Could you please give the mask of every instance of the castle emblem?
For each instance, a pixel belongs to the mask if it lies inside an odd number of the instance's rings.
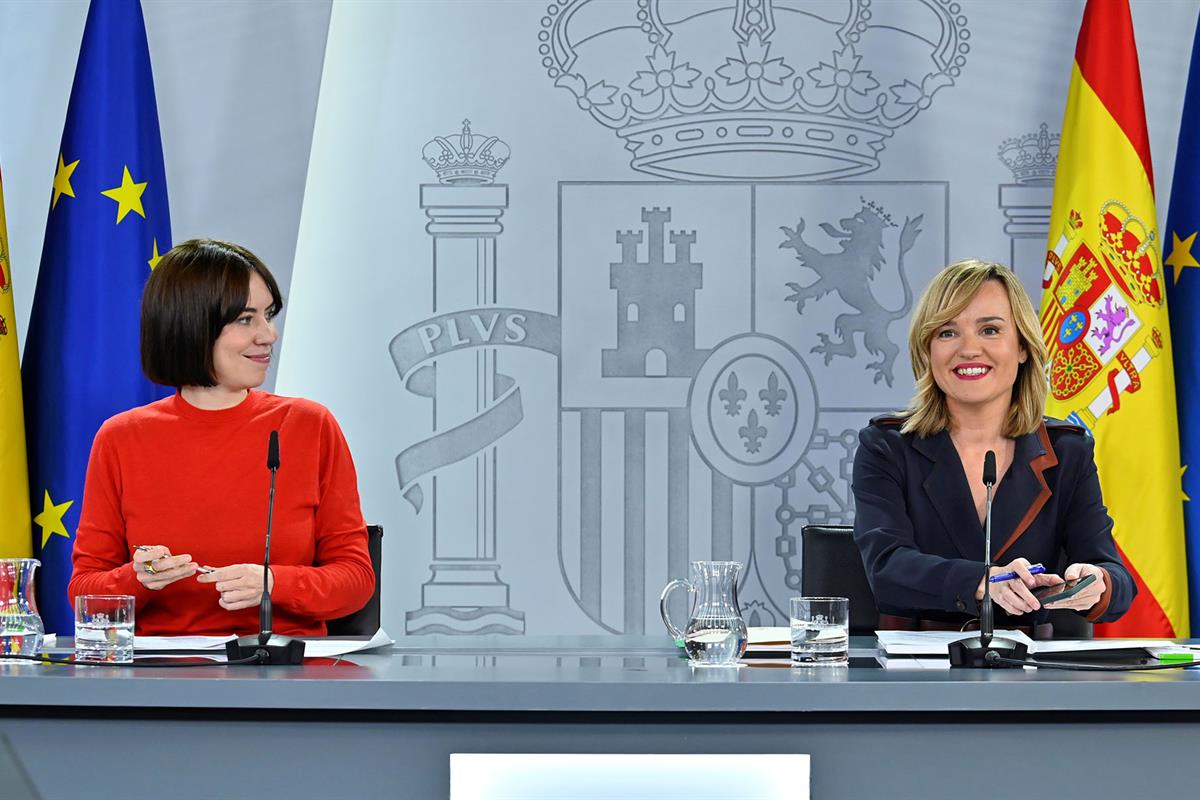
[[[846,0],[842,15],[823,14],[805,4],[771,0],[730,0],[694,5],[648,0],[626,5],[599,0],[550,4],[538,35],[543,67],[555,85],[572,93],[579,108],[620,137],[632,155],[631,167],[645,173],[678,180],[830,180],[874,171],[891,134],[930,106],[935,95],[958,80],[969,50],[966,19],[952,0]],[[642,51],[639,60],[628,57],[635,47]]]
[[[1054,298],[1043,308],[1041,322],[1050,357],[1050,390],[1056,400],[1076,400],[1080,405],[1071,419],[1092,428],[1105,413],[1115,413],[1120,409],[1122,392],[1135,393],[1142,387],[1143,373],[1162,349],[1163,335],[1156,327],[1145,325],[1138,310],[1151,310],[1162,303],[1161,263],[1154,230],[1116,199],[1105,202],[1099,211],[1091,238],[1087,234],[1087,224],[1083,214],[1073,209],[1054,250],[1048,251],[1042,287]],[[1098,243],[1094,250],[1089,238]]]
[[[622,261],[610,265],[610,286],[617,291],[617,306],[620,311],[617,328],[618,347],[602,352],[602,375],[612,377],[670,376],[687,377],[694,375],[705,353],[695,348],[695,294],[703,285],[701,264],[692,262],[691,247],[696,238],[695,232],[671,231],[669,237],[674,251],[671,263],[664,259],[664,228],[671,219],[670,209],[642,209],[642,220],[647,226],[647,260],[638,262],[637,250],[643,242],[643,231],[618,231],[617,240],[621,246]]]

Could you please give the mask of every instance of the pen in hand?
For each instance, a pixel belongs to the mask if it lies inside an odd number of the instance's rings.
[[[1012,580],[1018,577],[1018,573],[1014,571],[1002,573],[994,575],[989,578],[990,583],[997,583]],[[1038,563],[1030,566],[1028,570],[1030,574],[1041,574],[1047,572],[1042,564]]]
[[[204,574],[207,574],[215,571],[215,569],[210,567],[198,566],[197,571]],[[147,551],[153,549],[151,546],[139,545],[134,548],[137,550],[143,551]]]

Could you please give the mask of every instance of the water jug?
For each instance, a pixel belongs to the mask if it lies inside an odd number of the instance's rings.
[[[0,658],[8,654],[33,655],[41,650],[44,628],[37,608],[34,590],[34,574],[41,561],[25,558],[0,559]]]
[[[682,640],[686,653],[694,666],[733,666],[742,655],[747,645],[747,627],[741,616],[737,596],[737,582],[743,564],[733,561],[695,561],[690,563],[690,577],[686,580],[680,579],[672,580],[664,589],[660,598],[660,613],[667,628],[677,641]],[[691,598],[691,612],[685,628],[681,630],[670,620],[667,608],[667,600],[670,593],[678,587],[687,587]]]

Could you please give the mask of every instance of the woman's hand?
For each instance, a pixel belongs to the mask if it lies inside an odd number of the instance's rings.
[[[263,566],[256,564],[236,564],[215,569],[210,572],[199,575],[196,580],[201,583],[212,583],[220,595],[219,604],[222,608],[231,611],[254,607],[260,604],[263,591]],[[273,587],[273,576],[268,573],[268,590]]]
[[[1073,596],[1057,602],[1046,604],[1048,609],[1069,609],[1081,611],[1089,610],[1099,601],[1105,590],[1104,571],[1100,567],[1090,564],[1076,563],[1068,566],[1063,575],[1063,581],[1072,581],[1090,575],[1096,575],[1093,583],[1083,589]]]
[[[1017,578],[992,584],[990,594],[993,601],[1011,615],[1020,615],[1035,611],[1041,607],[1040,603],[1033,595],[1031,590],[1038,587],[1062,582],[1063,578],[1050,574],[1033,574],[1029,572],[1030,562],[1024,558],[1017,558],[1005,565],[991,567],[989,575],[995,575],[1010,572],[1017,572]],[[975,594],[976,600],[983,600],[984,582],[982,578]]]
[[[152,590],[159,590],[170,584],[195,574],[198,568],[188,554],[173,556],[167,547],[159,545],[140,546],[133,551],[132,566],[139,582],[146,588]]]

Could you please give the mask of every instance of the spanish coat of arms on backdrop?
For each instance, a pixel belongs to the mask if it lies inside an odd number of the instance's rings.
[[[947,183],[868,181],[894,136],[954,86],[969,54],[967,20],[949,0],[803,2],[782,0],[703,2],[577,0],[550,4],[531,36],[545,73],[572,111],[612,131],[612,145],[628,151],[630,174],[620,181],[596,180],[583,159],[573,168],[578,177],[558,182],[558,271],[559,307],[552,314],[497,303],[520,295],[506,280],[502,215],[518,198],[499,180],[508,158],[524,157],[520,144],[463,126],[429,141],[423,155],[439,179],[420,188],[434,251],[435,301],[431,316],[407,326],[392,342],[392,357],[405,387],[433,404],[431,429],[396,458],[401,491],[417,513],[434,515],[434,559],[419,602],[406,616],[408,633],[526,632],[525,612],[513,602],[497,543],[514,534],[496,522],[497,473],[513,466],[503,440],[524,418],[520,376],[504,372],[504,347],[531,347],[544,351],[558,372],[558,475],[527,478],[558,485],[558,561],[563,585],[597,630],[634,633],[657,629],[657,591],[693,559],[735,559],[746,563],[741,604],[750,624],[786,625],[786,598],[800,589],[799,531],[802,524],[853,522],[848,480],[859,429],[871,414],[903,406],[912,390],[903,345],[915,290],[947,261]],[[1114,337],[1136,335],[1115,319]]]

